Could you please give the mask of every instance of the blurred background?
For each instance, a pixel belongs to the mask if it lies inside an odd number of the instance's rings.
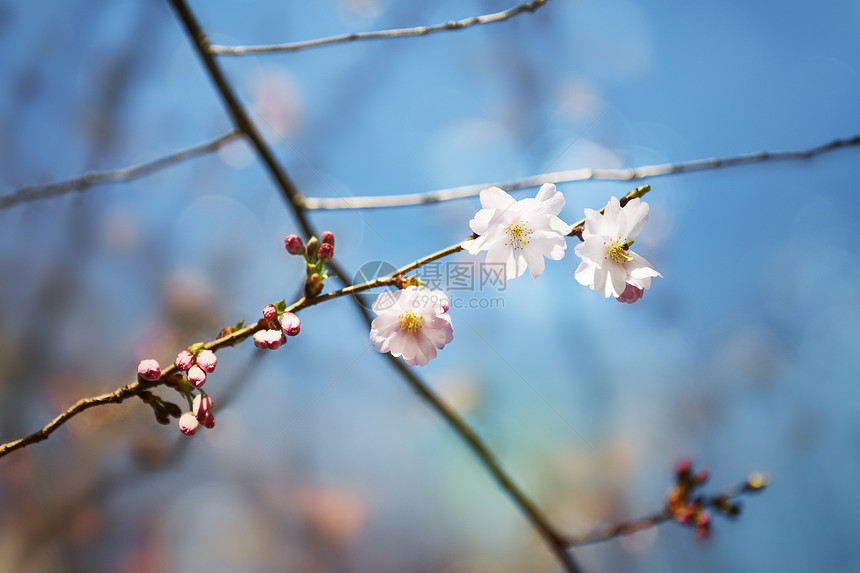
[[[687,455],[712,471],[711,490],[742,481],[754,470],[771,476],[772,488],[747,501],[736,522],[717,517],[706,542],[674,524],[575,551],[585,572],[860,571],[854,537],[860,524],[860,440],[857,327],[860,322],[860,258],[857,251],[859,149],[848,148],[808,161],[768,163],[650,179],[651,219],[635,248],[664,275],[634,306],[605,299],[575,282],[573,246],[536,281],[525,275],[498,291],[459,292],[467,300],[500,299],[492,308],[451,308],[456,339],[418,374],[469,420],[513,477],[561,529],[572,534],[661,509],[676,460]],[[739,2],[550,0],[542,9],[505,22],[416,38],[361,42],[297,52],[219,58],[244,103],[304,195],[334,197],[411,193],[583,167],[614,168],[814,146],[860,133],[860,2]],[[206,387],[215,402],[216,427],[186,439],[174,424],[162,427],[139,400],[89,410],[40,443],[0,459],[0,570],[26,572],[482,572],[557,571],[559,566],[519,512],[454,433],[413,393],[369,343],[367,329],[349,299],[342,299],[302,311],[302,333],[277,352],[259,352],[249,342],[223,351]],[[299,260],[283,252],[283,237],[300,229],[251,149],[238,140],[212,153],[137,180],[0,210],[0,441],[31,434],[75,401],[132,382],[138,361],[152,356],[167,366],[181,349],[243,319],[255,321],[266,303],[296,296],[304,273]],[[169,4],[139,0],[71,0],[47,3],[0,1],[0,193],[154,159],[221,135],[232,126]],[[322,0],[314,2],[191,2],[212,42],[230,45],[297,41],[354,31],[433,24],[511,8],[516,0]],[[417,207],[311,213],[312,224],[336,234],[336,258],[351,272],[372,260],[401,265],[465,238],[479,201],[475,198]],[[561,185],[568,223],[641,183],[581,182]]]

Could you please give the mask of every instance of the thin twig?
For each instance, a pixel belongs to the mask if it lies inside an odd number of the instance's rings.
[[[233,130],[210,141],[180,150],[171,154],[152,161],[114,170],[98,171],[89,172],[75,179],[49,184],[23,187],[10,194],[0,197],[0,209],[5,209],[20,203],[62,195],[75,191],[82,191],[94,185],[129,181],[158,171],[188,159],[212,152],[218,149],[226,143],[240,136],[239,131]]]
[[[639,531],[653,527],[670,520],[674,517],[668,510],[664,510],[647,516],[602,527],[585,534],[566,537],[565,542],[567,547],[581,546],[610,540],[620,536],[633,534]],[[716,495],[700,498],[701,508],[717,507],[722,503],[733,500],[745,494],[760,492],[765,487],[752,485],[751,479],[731,487]]]
[[[214,84],[237,130],[246,136],[262,160],[288,204],[293,205],[299,194],[297,187],[283,168],[279,165],[270,149],[239,101],[231,85],[227,80],[209,49],[210,42],[184,0],[169,0],[177,14],[185,30],[192,40],[192,44]],[[304,233],[310,236],[313,232],[302,210],[294,209],[295,215]]]
[[[139,381],[120,388],[113,392],[89,398],[80,399],[71,407],[59,415],[40,430],[20,439],[0,445],[0,457],[18,449],[46,440],[56,430],[68,420],[84,411],[93,407],[108,404],[117,404],[136,394],[145,387]]]
[[[500,12],[472,17],[456,21],[450,21],[435,25],[357,33],[351,33],[318,39],[272,45],[248,46],[234,46],[210,45],[208,49],[210,53],[221,55],[239,55],[255,53],[265,53],[286,52],[328,45],[362,40],[396,38],[424,35],[440,31],[451,30],[459,30],[476,25],[503,21],[526,11],[533,12],[542,6],[547,0],[534,0]]]
[[[830,143],[804,150],[769,152],[765,151],[722,158],[699,159],[685,162],[650,165],[624,169],[591,169],[587,168],[554,172],[506,181],[469,185],[421,193],[384,196],[363,196],[343,198],[324,198],[300,197],[301,205],[308,210],[356,209],[369,208],[399,207],[453,200],[477,196],[481,190],[495,186],[509,191],[541,185],[545,183],[562,183],[591,180],[616,180],[625,181],[697,171],[736,166],[768,161],[809,159],[834,150],[860,144],[860,135],[845,139],[838,139]]]

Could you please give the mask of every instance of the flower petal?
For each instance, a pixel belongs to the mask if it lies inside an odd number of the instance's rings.
[[[584,286],[587,286],[593,289],[593,285],[595,280],[595,272],[598,267],[590,262],[583,260],[575,272],[574,276],[577,281]]]
[[[647,202],[642,202],[638,197],[628,202],[624,209],[627,226],[625,237],[629,240],[635,239],[647,223],[650,208]]]
[[[613,296],[614,297],[619,297],[625,290],[628,276],[627,274],[627,270],[624,265],[611,263],[604,266],[608,270],[609,279],[603,292],[605,297]]]
[[[536,197],[537,200],[543,204],[541,207],[544,212],[550,213],[553,215],[558,215],[561,211],[565,203],[564,197],[562,193],[558,192],[555,185],[551,183],[547,183],[542,185]]]
[[[522,249],[522,257],[521,257],[528,266],[531,276],[536,279],[545,270],[545,264],[544,257],[535,245],[531,244]]]
[[[372,305],[372,309],[376,314],[380,315],[388,309],[392,308],[398,303],[403,291],[398,290],[396,291],[385,291],[379,294],[377,298]]]
[[[515,203],[515,201],[508,193],[497,187],[491,187],[480,191],[480,198],[481,204],[484,209],[492,209],[505,210]]]

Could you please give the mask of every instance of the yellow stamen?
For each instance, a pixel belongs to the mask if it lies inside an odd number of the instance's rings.
[[[515,249],[521,249],[529,243],[529,239],[534,233],[533,229],[528,226],[527,222],[521,221],[517,221],[509,226],[506,230],[507,238],[505,242],[506,245],[511,246]]]
[[[423,315],[415,312],[408,312],[399,315],[401,331],[409,334],[413,334],[422,328]]]
[[[630,245],[630,242],[622,242],[619,240],[612,242],[607,248],[607,258],[617,264],[623,264],[634,260],[626,252]]]

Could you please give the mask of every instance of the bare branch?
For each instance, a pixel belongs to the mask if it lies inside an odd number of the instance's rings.
[[[140,382],[136,382],[118,389],[113,392],[89,398],[81,399],[68,409],[59,415],[40,430],[20,439],[0,445],[0,457],[18,449],[46,440],[58,428],[71,418],[92,407],[108,404],[117,404],[132,396],[136,395],[142,388]]]
[[[20,203],[62,195],[75,191],[82,191],[95,185],[128,181],[156,172],[183,161],[215,151],[228,142],[240,136],[238,131],[234,130],[210,141],[180,150],[169,155],[152,161],[114,170],[89,172],[78,178],[50,184],[24,187],[10,194],[0,197],[0,209],[8,208]]]
[[[587,168],[553,172],[507,181],[463,186],[421,193],[385,196],[367,196],[343,198],[321,198],[299,197],[303,207],[308,210],[329,209],[348,209],[398,207],[459,199],[476,196],[484,189],[495,186],[509,191],[541,185],[545,183],[561,183],[590,180],[613,180],[628,181],[688,172],[722,168],[769,161],[809,159],[834,150],[860,144],[860,135],[847,139],[838,139],[830,143],[804,150],[769,152],[765,151],[722,158],[699,159],[685,162],[650,165],[625,169],[591,169]]]
[[[223,55],[239,55],[257,53],[269,53],[297,51],[303,49],[361,40],[395,38],[424,35],[440,31],[451,30],[459,30],[476,25],[503,21],[524,12],[534,12],[548,0],[533,0],[500,12],[468,18],[456,21],[450,21],[436,25],[405,28],[359,33],[352,33],[312,40],[272,45],[248,46],[235,46],[209,45],[209,53]]]
[[[673,514],[667,509],[648,516],[603,527],[582,535],[567,537],[565,541],[568,547],[572,547],[591,544],[610,540],[620,536],[627,535],[662,524],[673,519]],[[732,502],[742,495],[761,492],[765,486],[760,476],[754,474],[745,482],[731,487],[716,495],[700,498],[701,508],[719,508],[728,502]]]

